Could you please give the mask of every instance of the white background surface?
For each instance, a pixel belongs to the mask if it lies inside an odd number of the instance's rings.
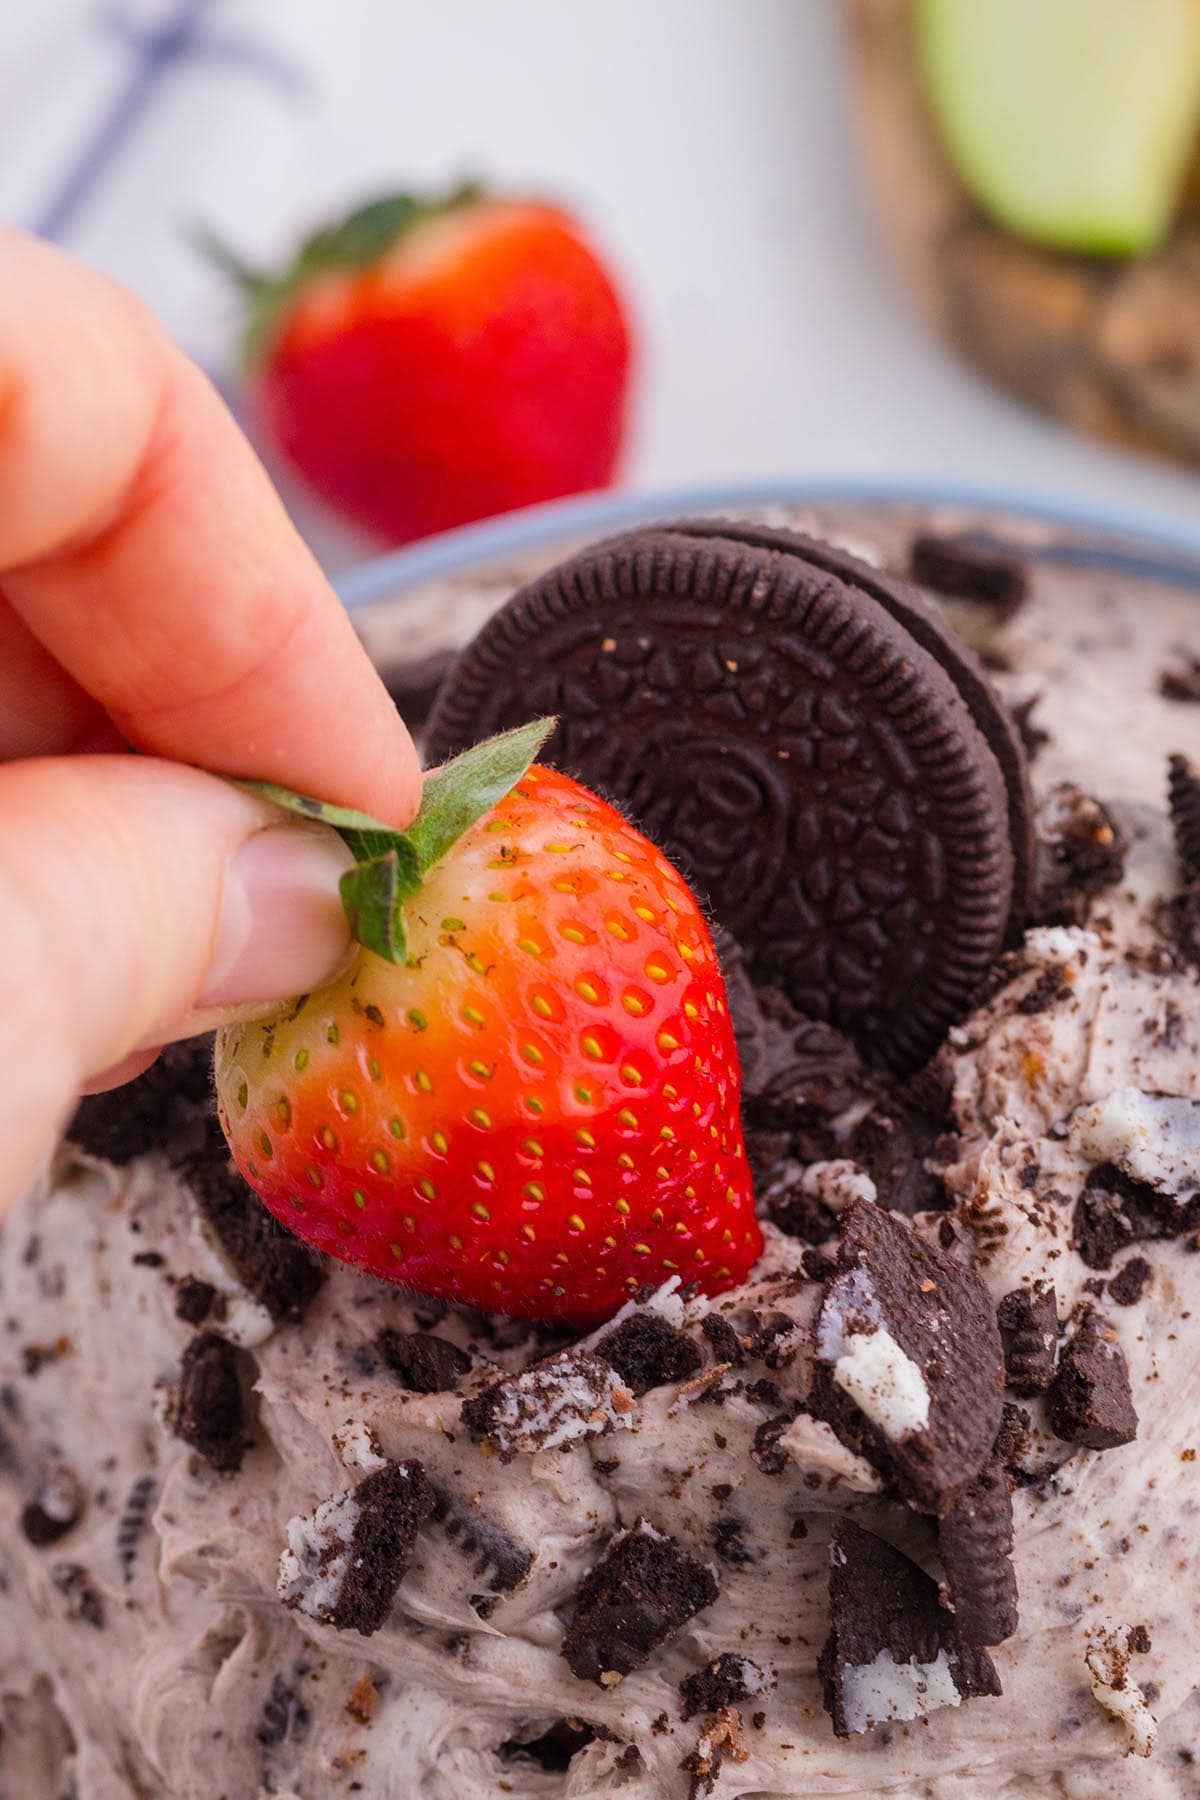
[[[869,475],[973,485],[1159,517],[1200,531],[1200,479],[1084,442],[1000,397],[929,342],[903,310],[876,258],[854,161],[840,59],[838,0],[210,0],[202,25],[212,47],[173,63],[64,240],[142,290],[181,339],[214,370],[227,366],[233,318],[223,287],[186,244],[186,226],[204,218],[250,254],[270,259],[326,213],[396,183],[446,183],[465,173],[561,196],[586,217],[622,272],[642,330],[639,418],[625,476],[638,487],[761,477]],[[113,20],[136,29],[174,15],[190,0],[38,0],[0,8],[0,215],[20,223],[34,222],[138,63],[138,53]],[[273,59],[269,72],[230,53],[231,43]]]

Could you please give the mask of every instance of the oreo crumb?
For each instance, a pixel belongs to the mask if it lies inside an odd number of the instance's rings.
[[[1200,703],[1200,658],[1185,655],[1174,668],[1161,671],[1159,682],[1159,691],[1163,697],[1174,701]]]
[[[519,1452],[551,1449],[627,1426],[637,1402],[607,1361],[587,1350],[572,1346],[520,1372],[498,1378],[463,1404],[461,1418],[472,1439],[492,1445],[506,1461]]]
[[[370,1673],[361,1677],[352,1690],[343,1708],[344,1712],[358,1723],[365,1725],[370,1723],[379,1700],[379,1692]]]
[[[23,1509],[21,1515],[22,1530],[27,1541],[37,1549],[56,1544],[74,1528],[82,1516],[85,1504],[83,1489],[77,1477],[62,1464],[49,1469],[41,1480],[35,1493]]]
[[[488,1576],[488,1587],[493,1594],[513,1591],[525,1580],[533,1564],[534,1552],[518,1543],[476,1507],[458,1503],[445,1489],[434,1486],[435,1504],[431,1519],[441,1526],[447,1539],[471,1561],[472,1571],[476,1577]]]
[[[175,1295],[175,1314],[180,1321],[193,1327],[201,1326],[208,1318],[217,1299],[217,1290],[209,1283],[190,1275],[182,1278],[178,1284]]]
[[[997,1315],[1003,1348],[1007,1383],[1017,1394],[1028,1396],[1046,1390],[1053,1376],[1059,1325],[1055,1290],[1051,1282],[1039,1281],[1014,1290],[1004,1296],[998,1304]]]
[[[1071,783],[1060,783],[1048,794],[1039,812],[1039,832],[1037,918],[1040,923],[1082,926],[1087,923],[1095,897],[1122,880],[1129,841],[1110,812],[1099,801]]]
[[[1153,1187],[1128,1175],[1109,1162],[1093,1168],[1076,1203],[1073,1219],[1073,1245],[1090,1269],[1108,1270],[1116,1253],[1134,1243],[1187,1235],[1200,1228],[1200,1194],[1186,1200],[1159,1193]]]
[[[382,1628],[390,1614],[397,1590],[409,1564],[419,1529],[435,1510],[436,1496],[419,1462],[411,1461],[374,1471],[355,1487],[321,1504],[312,1514],[291,1519],[287,1531],[288,1545],[280,1560],[278,1590],[284,1604],[320,1622],[368,1636]]]
[[[94,1585],[86,1569],[78,1563],[64,1561],[53,1565],[50,1572],[51,1580],[56,1590],[63,1596],[65,1603],[65,1615],[70,1622],[83,1624],[100,1631],[105,1627],[105,1610],[103,1598]]]
[[[709,1344],[714,1360],[718,1363],[740,1366],[744,1360],[745,1352],[741,1339],[727,1319],[715,1313],[709,1313],[701,1321],[701,1330]]]
[[[1013,1517],[1009,1484],[995,1463],[951,1501],[938,1523],[938,1549],[945,1575],[947,1592],[959,1631],[969,1645],[998,1645],[1014,1634],[1018,1624],[1017,1585],[1011,1558],[1013,1543]]]
[[[751,1456],[758,1468],[766,1475],[775,1476],[782,1474],[789,1461],[788,1454],[779,1441],[792,1421],[792,1413],[786,1412],[762,1422],[756,1430],[751,1449]]]
[[[188,1160],[184,1172],[199,1209],[242,1286],[264,1306],[276,1323],[300,1323],[327,1276],[314,1255],[275,1220],[240,1176],[217,1132],[204,1153]]]
[[[1001,1425],[996,1437],[993,1454],[997,1461],[1010,1469],[1017,1465],[1028,1449],[1032,1436],[1032,1420],[1029,1411],[1012,1403],[1006,1402],[1003,1409]]]
[[[267,1750],[277,1749],[286,1741],[299,1742],[305,1737],[311,1722],[310,1710],[300,1699],[295,1689],[277,1673],[273,1678],[270,1691],[263,1705],[261,1718],[255,1734],[258,1742]]]
[[[929,590],[957,599],[981,603],[994,611],[998,623],[1007,623],[1018,612],[1028,596],[1028,566],[1013,554],[968,535],[921,534],[913,540],[910,552],[910,577]]]
[[[202,1332],[192,1339],[183,1352],[180,1378],[168,1404],[168,1421],[172,1432],[221,1473],[237,1472],[249,1445],[246,1404],[239,1369],[238,1353],[233,1345],[213,1332]]]
[[[459,1381],[471,1368],[471,1357],[458,1346],[446,1339],[422,1331],[400,1332],[386,1327],[374,1340],[382,1362],[408,1391],[429,1394],[456,1390]]]
[[[153,1477],[146,1475],[139,1478],[133,1485],[118,1522],[115,1541],[117,1558],[126,1582],[132,1580],[139,1544],[147,1526],[150,1509],[156,1493],[156,1484]]]
[[[1169,763],[1169,802],[1177,852],[1185,883],[1200,883],[1200,776],[1193,765],[1182,755],[1173,755]]]
[[[548,1773],[565,1773],[575,1755],[596,1739],[596,1732],[592,1727],[578,1720],[569,1718],[558,1721],[536,1738],[524,1740],[513,1738],[500,1745],[498,1755],[501,1762],[508,1764],[531,1763]]]
[[[631,1529],[614,1537],[578,1589],[573,1619],[563,1639],[562,1653],[574,1675],[606,1687],[643,1665],[654,1651],[687,1621],[717,1599],[718,1583],[711,1569],[683,1551],[677,1544],[640,1517]]]
[[[1135,1654],[1148,1654],[1152,1647],[1152,1641],[1147,1627],[1144,1623],[1135,1625],[1129,1629],[1127,1640],[1128,1649]]]
[[[1125,1357],[1113,1333],[1090,1307],[1083,1315],[1074,1336],[1065,1344],[1049,1395],[1049,1414],[1052,1428],[1060,1438],[1097,1450],[1119,1447],[1136,1439],[1138,1424]]]
[[[712,1713],[723,1707],[736,1704],[763,1691],[767,1684],[763,1671],[741,1654],[725,1652],[705,1667],[680,1681],[681,1715],[685,1721],[700,1713]]]
[[[213,1038],[209,1036],[165,1047],[150,1068],[134,1080],[106,1093],[83,1097],[65,1135],[87,1153],[122,1167],[139,1157],[158,1151],[176,1167],[204,1146],[215,1111],[211,1071]]]
[[[1001,1694],[1000,1684],[987,1650],[965,1643],[951,1614],[940,1605],[935,1583],[895,1548],[846,1519],[839,1519],[832,1532],[830,1586],[830,1631],[819,1660],[824,1702],[837,1736],[844,1738],[888,1722],[923,1717],[935,1709],[977,1696]]]
[[[165,1259],[161,1253],[154,1251],[147,1251],[134,1254],[131,1260],[133,1265],[157,1269],[164,1266]]]
[[[1156,922],[1175,963],[1200,969],[1200,881],[1196,881],[1178,895],[1160,901],[1156,913]]]
[[[732,1515],[723,1515],[715,1521],[712,1530],[712,1539],[715,1551],[719,1559],[729,1566],[745,1566],[760,1560],[761,1553],[747,1544],[742,1534],[745,1529],[745,1522]]]
[[[1151,1264],[1143,1257],[1135,1256],[1127,1261],[1107,1283],[1107,1291],[1110,1298],[1117,1304],[1124,1306],[1134,1305],[1140,1300],[1152,1276]]]
[[[700,1369],[704,1361],[703,1353],[695,1340],[670,1324],[661,1314],[649,1309],[642,1309],[631,1314],[597,1342],[596,1353],[610,1363],[632,1393],[638,1397],[657,1387],[686,1380]]]

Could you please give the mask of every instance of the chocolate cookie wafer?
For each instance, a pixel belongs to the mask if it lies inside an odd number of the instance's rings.
[[[873,1061],[905,1069],[921,1064],[965,1009],[1028,902],[1030,825],[1024,754],[1014,727],[970,655],[951,640],[914,593],[840,552],[789,533],[744,526],[686,523],[631,533],[590,549],[526,587],[489,622],[452,671],[429,723],[432,761],[541,709],[561,718],[548,759],[616,798],[677,859],[745,950],[754,977],[781,985],[802,1012],[844,1029]]]

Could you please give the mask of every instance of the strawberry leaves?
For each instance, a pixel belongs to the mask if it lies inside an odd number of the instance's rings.
[[[426,874],[442,861],[457,840],[520,782],[555,727],[554,718],[541,718],[481,743],[426,775],[421,808],[406,832],[398,832],[363,813],[296,793],[273,782],[238,782],[237,786],[294,814],[329,825],[338,832],[356,859],[356,867],[341,877],[340,894],[354,938],[390,963],[403,963],[406,953],[403,904],[419,892]]]

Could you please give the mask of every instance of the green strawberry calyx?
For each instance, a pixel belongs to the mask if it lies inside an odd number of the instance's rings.
[[[459,838],[519,784],[554,729],[555,718],[541,718],[482,742],[425,775],[421,808],[407,831],[399,832],[362,813],[298,794],[274,782],[238,781],[242,789],[302,817],[327,824],[336,830],[353,854],[356,866],[341,877],[340,893],[353,936],[361,945],[392,963],[404,963],[407,953],[403,906],[421,890],[426,874],[442,861]]]
[[[234,283],[247,305],[247,314],[241,350],[247,366],[263,358],[287,309],[312,280],[327,274],[371,268],[418,226],[477,205],[488,197],[480,182],[464,181],[444,193],[425,195],[398,193],[379,196],[361,205],[337,222],[319,229],[304,239],[288,264],[276,272],[254,267],[206,226],[192,233],[195,246]]]

